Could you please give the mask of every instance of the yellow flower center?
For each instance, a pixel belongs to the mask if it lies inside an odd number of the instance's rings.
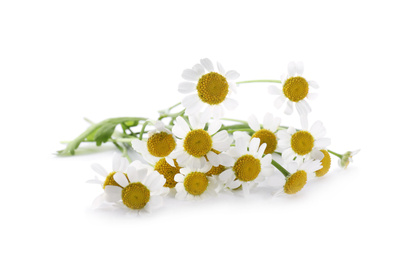
[[[294,194],[300,191],[305,185],[307,181],[307,174],[305,171],[301,170],[300,170],[291,175],[286,181],[285,185],[284,186],[284,192],[288,194]]]
[[[197,88],[199,98],[204,102],[211,105],[216,105],[222,103],[225,99],[227,95],[229,90],[229,86],[227,81],[225,77],[215,72],[211,72],[202,76],[199,80],[196,88]]]
[[[254,156],[246,154],[238,158],[233,167],[233,171],[234,171],[236,176],[239,180],[247,182],[256,179],[261,171],[261,165],[260,160],[255,158]]]
[[[277,146],[277,139],[275,135],[272,131],[265,129],[261,129],[259,130],[253,134],[252,138],[259,138],[260,140],[260,145],[263,145],[261,144],[266,143],[267,144],[264,154],[268,154],[274,152]]]
[[[225,166],[221,165],[217,166],[219,167],[213,166],[212,167],[206,174],[208,176],[218,175],[223,172],[226,168]]]
[[[329,170],[331,165],[331,158],[329,154],[326,150],[321,150],[322,153],[323,151],[324,156],[322,160],[321,159],[322,168],[315,172],[317,177],[321,177],[325,175]]]
[[[197,129],[189,132],[186,136],[184,140],[184,148],[188,154],[189,154],[195,157],[201,157],[207,154],[211,149],[212,145],[212,141],[211,137],[207,132],[202,129]]]
[[[286,97],[290,100],[294,102],[297,102],[304,99],[307,95],[309,90],[309,87],[308,82],[302,77],[298,76],[296,77],[292,77],[286,80],[283,87],[283,92]]]
[[[180,171],[180,167],[174,159],[175,167],[172,166],[166,162],[165,158],[161,158],[156,164],[155,163],[154,170],[158,172],[164,176],[166,180],[166,182],[164,185],[164,187],[174,188],[177,183],[178,182],[174,181],[174,176]]]
[[[156,133],[151,136],[147,141],[147,147],[150,154],[156,157],[165,157],[169,155],[175,148],[176,147],[176,143],[172,135],[164,132],[159,132],[161,133]]]
[[[106,186],[109,185],[121,187],[114,179],[113,176],[116,172],[112,172],[110,173],[109,173],[105,180],[104,185],[103,183],[103,188],[104,190]],[[126,178],[127,178],[127,174],[125,173]]]
[[[314,139],[312,135],[307,131],[301,130],[303,131],[299,131],[292,135],[291,140],[291,147],[296,154],[301,155],[305,155],[311,152],[314,146]]]
[[[135,183],[131,183],[127,186],[123,188],[122,193],[122,200],[124,204],[125,205],[129,208],[134,209],[140,209],[144,208],[147,203],[149,202],[150,198],[150,192],[148,188],[146,186],[139,182]]]
[[[205,192],[208,186],[208,180],[205,174],[200,172],[192,172],[187,175],[184,180],[184,185],[185,189],[189,194],[196,195],[200,195]]]

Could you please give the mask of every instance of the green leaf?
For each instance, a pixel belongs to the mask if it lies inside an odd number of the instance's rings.
[[[103,124],[100,128],[99,127],[96,131],[94,135],[94,141],[95,141],[97,146],[99,146],[103,143],[107,142],[111,137],[115,129],[117,124],[113,123]]]

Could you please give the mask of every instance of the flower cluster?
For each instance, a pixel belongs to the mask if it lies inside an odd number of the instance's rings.
[[[186,95],[179,103],[161,112],[158,119],[139,118],[113,118],[91,126],[87,131],[69,144],[62,154],[72,154],[82,141],[94,141],[98,145],[105,142],[112,142],[122,151],[122,155],[114,155],[112,171],[106,171],[102,166],[95,164],[91,166],[103,179],[96,178],[89,182],[98,183],[102,186],[103,192],[94,202],[95,207],[106,202],[134,212],[149,212],[162,204],[164,196],[168,196],[183,200],[195,200],[215,196],[223,191],[233,192],[239,189],[247,194],[274,174],[283,174],[285,182],[280,191],[287,194],[299,193],[311,177],[322,177],[328,172],[331,166],[330,154],[339,157],[339,165],[345,169],[357,151],[339,154],[329,150],[330,138],[326,137],[326,130],[321,121],[316,121],[309,127],[307,115],[312,111],[307,99],[312,99],[317,95],[310,92],[310,88],[318,89],[317,83],[303,77],[303,64],[291,62],[288,66],[288,72],[279,80],[256,80],[236,82],[240,74],[233,70],[225,70],[221,64],[214,65],[209,59],[203,59],[197,64],[181,73],[184,81],[179,84],[178,91]],[[281,84],[269,86],[269,93],[278,96],[274,103],[277,109],[285,105],[284,114],[291,115],[295,107],[299,116],[301,128],[281,125],[281,119],[268,112],[264,114],[262,122],[253,114],[246,120],[224,118],[225,110],[232,110],[238,106],[238,102],[231,97],[237,90],[237,84],[268,82]],[[134,150],[140,155],[138,160],[131,159],[128,153],[129,148]],[[176,113],[172,111],[181,105],[185,107]],[[119,124],[122,128],[122,133],[115,130]]]

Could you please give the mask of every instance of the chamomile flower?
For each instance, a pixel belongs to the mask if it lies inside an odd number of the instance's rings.
[[[345,169],[348,167],[349,163],[353,161],[352,157],[359,153],[360,150],[355,150],[353,151],[349,151],[342,155],[341,159],[339,159],[338,164],[339,162],[339,166]]]
[[[132,141],[132,147],[138,152],[142,154],[143,158],[150,162],[165,158],[168,163],[174,166],[173,160],[169,156],[171,152],[175,149],[176,145],[176,141],[174,137],[170,131],[165,127],[164,123],[160,121],[156,121],[154,125],[154,130],[148,131],[148,138],[146,141],[135,139],[137,140]]]
[[[218,119],[222,117],[224,113],[224,107],[231,110],[237,107],[238,103],[229,97],[231,91],[236,91],[236,85],[235,80],[240,76],[235,70],[225,71],[221,64],[217,63],[218,72],[215,71],[213,63],[209,59],[205,58],[200,60],[200,63],[195,65],[192,69],[187,69],[183,71],[182,76],[186,81],[180,83],[178,90],[184,94],[190,94],[182,99],[182,104],[186,109],[185,114],[190,115],[203,111],[202,115],[203,121],[207,121],[212,117]]]
[[[196,117],[190,116],[189,119],[191,126],[181,117],[177,117],[175,124],[172,129],[173,133],[177,137],[181,139],[177,141],[177,146],[170,156],[171,158],[175,159],[180,166],[189,166],[195,168],[199,168],[203,167],[208,160],[213,166],[225,165],[226,167],[231,160],[226,154],[222,153],[230,148],[232,141],[226,130],[218,131],[222,125],[218,120],[208,124],[208,130],[203,130],[206,124],[199,121]]]
[[[315,172],[316,176],[317,177],[321,177],[325,175],[329,170],[331,166],[331,159],[330,155],[327,150],[321,150],[321,151],[324,155],[323,159],[321,159],[321,162],[322,168],[318,170]]]
[[[286,177],[286,181],[283,187],[282,191],[288,194],[294,194],[300,191],[306,184],[308,177],[318,170],[322,168],[321,162],[313,159],[309,159],[302,162],[292,162],[288,163],[286,168],[290,175]]]
[[[279,144],[282,150],[282,156],[285,161],[291,161],[295,159],[299,161],[310,158],[318,160],[322,160],[324,156],[323,152],[321,150],[325,148],[330,145],[331,141],[329,138],[324,138],[326,131],[321,121],[316,121],[311,127],[309,131],[307,130],[301,130],[297,131],[294,127],[290,127],[286,130],[281,130],[278,132]]]
[[[101,185],[103,189],[108,185],[114,185],[118,186],[113,177],[114,174],[118,172],[122,173],[126,173],[125,172],[129,164],[128,160],[117,153],[116,152],[113,156],[112,161],[112,169],[111,171],[107,171],[103,166],[97,163],[92,164],[91,167],[97,174],[103,178],[102,180],[96,176],[95,177],[94,179],[88,181],[88,183],[92,183],[99,184]]]
[[[140,161],[134,161],[127,169],[127,176],[119,171],[112,176],[118,185],[119,186],[107,185],[105,188],[105,197],[108,202],[112,202],[116,205],[122,208],[140,213],[143,212],[148,212],[162,206],[163,196],[166,192],[163,186],[165,182],[165,178],[156,171],[152,171],[147,167],[145,167]]]
[[[249,141],[244,135],[234,135],[239,137],[235,141],[235,146],[230,149],[227,153],[236,161],[231,167],[220,174],[220,180],[224,182],[226,187],[232,189],[238,188],[242,185],[245,194],[248,194],[250,189],[253,185],[263,181],[266,176],[270,176],[273,172],[273,168],[271,164],[272,159],[272,155],[270,154],[263,156],[267,145],[266,143],[260,145],[260,138],[254,138]]]
[[[270,154],[274,152],[277,148],[278,140],[276,136],[276,132],[280,124],[281,119],[276,117],[275,119],[271,113],[266,113],[263,120],[263,125],[261,126],[257,118],[252,114],[248,119],[248,123],[251,129],[255,131],[251,138],[259,138],[261,145],[265,143],[267,144],[266,148],[264,152],[266,154]]]
[[[175,139],[172,133],[167,129],[161,121],[157,121],[155,124],[155,129],[148,132],[148,137],[147,141],[137,140],[132,141],[132,146],[137,152],[141,153],[146,162],[150,164],[154,169],[165,177],[166,181],[163,187],[174,188],[176,184],[174,180],[175,174],[179,173],[180,168],[177,162],[169,156],[171,152],[175,149],[176,145]]]
[[[175,179],[178,183],[176,184],[176,188],[177,194],[174,196],[178,199],[185,200],[194,200],[207,198],[207,197],[216,195],[217,182],[214,177],[209,176],[208,173],[213,166],[207,162],[203,167],[197,168],[192,168],[188,166],[181,169],[179,174],[176,174]]]
[[[288,65],[288,73],[281,76],[281,80],[282,84],[282,89],[281,89],[274,85],[269,87],[269,93],[273,95],[278,95],[278,97],[274,103],[275,107],[279,109],[286,101],[286,107],[284,111],[288,115],[292,114],[294,104],[299,114],[301,121],[303,127],[307,128],[307,116],[311,111],[310,106],[305,98],[312,99],[316,97],[316,93],[310,93],[310,87],[315,88],[319,88],[316,82],[310,80],[306,80],[302,75],[304,70],[303,62],[290,62]]]

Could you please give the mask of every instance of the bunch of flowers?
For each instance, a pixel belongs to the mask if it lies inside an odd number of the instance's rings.
[[[82,142],[95,142],[99,147],[102,143],[111,142],[122,152],[113,157],[112,170],[108,171],[98,164],[93,164],[92,168],[102,177],[89,181],[101,185],[103,192],[93,201],[96,206],[107,203],[135,212],[148,212],[162,205],[164,195],[183,200],[194,200],[214,196],[223,191],[234,192],[241,188],[246,195],[273,174],[283,174],[285,182],[280,191],[287,194],[295,194],[302,190],[308,179],[325,175],[331,167],[331,154],[338,157],[340,167],[346,168],[357,151],[351,151],[341,154],[329,150],[330,142],[322,122],[316,121],[309,127],[307,115],[312,111],[308,101],[317,95],[310,90],[318,88],[317,82],[303,78],[303,63],[289,62],[287,73],[279,80],[261,80],[237,81],[239,73],[233,70],[226,71],[219,62],[216,66],[208,59],[203,59],[197,64],[181,73],[184,81],[179,84],[178,91],[187,95],[178,103],[165,110],[159,111],[159,117],[155,119],[140,117],[124,117],[108,119],[92,125],[74,140],[68,143],[65,150],[58,152],[62,155],[73,155]],[[261,122],[254,114],[246,120],[224,118],[225,109],[232,110],[238,106],[238,102],[231,97],[237,90],[237,85],[258,82],[275,83],[269,89],[269,93],[278,96],[273,103],[278,110],[284,105],[284,114],[291,115],[296,110],[299,116],[301,129],[281,125],[281,119],[266,112]],[[128,153],[129,149],[134,149],[140,156],[140,160],[133,160]]]

